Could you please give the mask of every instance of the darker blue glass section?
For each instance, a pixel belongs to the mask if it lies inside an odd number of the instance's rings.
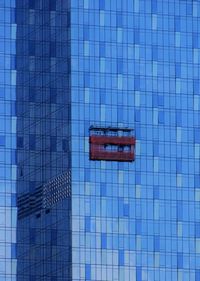
[[[138,266],[136,268],[136,280],[138,281],[142,281],[142,268]]]
[[[155,156],[159,156],[159,142],[157,141],[156,140],[153,144],[153,155]]]
[[[136,225],[136,233],[137,235],[141,235],[142,231],[142,224],[141,220],[139,220],[137,219],[135,223]]]
[[[92,231],[91,230],[91,221],[90,217],[86,217],[85,220],[85,230],[88,232]]]
[[[140,110],[135,110],[135,120],[136,122],[140,122],[141,119],[140,114]]]
[[[89,169],[85,169],[85,171],[84,175],[85,181],[90,181],[90,172],[91,172]]]
[[[182,160],[181,159],[177,159],[176,163],[176,167],[177,173],[181,173],[182,171]]]
[[[158,186],[154,186],[153,191],[153,198],[155,199],[159,199],[159,187]]]
[[[101,196],[106,196],[107,194],[107,192],[106,183],[101,183],[100,188],[100,192]]]
[[[5,136],[0,135],[0,146],[5,146],[5,142],[6,142]]]
[[[177,201],[177,219],[180,221],[184,220],[183,219],[183,206],[181,201]]]
[[[134,34],[134,43],[136,44],[140,44],[140,34],[139,30],[135,29]]]
[[[164,112],[162,111],[161,110],[158,114],[158,120],[159,124],[164,124],[164,120],[165,122],[164,117]]]
[[[177,264],[178,268],[183,268],[183,254],[182,253],[178,253],[177,256]]]
[[[101,236],[101,245],[102,249],[106,249],[107,247],[107,234],[106,233],[102,233]]]
[[[175,70],[176,78],[180,78],[181,76],[181,64],[180,63],[176,63]]]
[[[192,43],[193,48],[198,48],[199,46],[199,37],[197,33],[193,33],[192,35],[193,45]]]
[[[199,188],[200,184],[200,176],[198,175],[194,175],[194,187]]]
[[[158,59],[158,46],[154,45],[153,47],[152,45],[152,59],[153,61],[157,61]]]
[[[16,194],[12,194],[11,197],[11,205],[14,207],[18,206],[17,205],[17,201]]]
[[[178,32],[181,30],[181,21],[179,16],[175,16],[174,25],[175,23],[175,31]]]
[[[57,229],[51,229],[51,245],[52,245],[56,246],[57,244],[57,239],[58,233]]]
[[[160,250],[160,238],[157,234],[155,237],[154,235],[154,251],[159,252]]]
[[[55,137],[51,137],[50,140],[50,150],[56,152],[57,150],[57,138]]]
[[[119,259],[118,257],[119,261],[119,266],[123,266],[124,264],[124,251],[123,250],[119,250]]]
[[[124,216],[128,217],[129,215],[129,205],[128,204],[124,204]]]
[[[31,134],[29,138],[29,149],[31,150],[35,150],[36,148],[36,136]]]
[[[196,270],[195,273],[195,281],[199,281],[200,279],[200,270]]]
[[[104,10],[105,8],[105,0],[99,0],[99,8],[100,10]]]
[[[193,90],[194,94],[198,94],[199,96],[199,80],[195,79],[193,81]]]
[[[29,9],[35,9],[35,4],[36,0],[29,0]]]
[[[49,8],[51,11],[55,11],[56,9],[56,2],[58,1],[53,0],[49,0]]]
[[[198,128],[195,128],[194,133],[194,139],[195,143],[200,143],[200,133]]]
[[[121,12],[117,12],[116,19],[116,23],[117,27],[122,27],[123,25],[123,20],[122,13]]]
[[[176,124],[177,126],[181,126],[182,124],[182,115],[181,111],[177,110],[176,115]]]
[[[197,222],[195,225],[195,236],[198,238],[200,238],[200,223]]]
[[[140,173],[136,173],[135,180],[136,185],[137,184],[141,184],[141,174]]]
[[[11,257],[14,259],[18,258],[17,257],[17,250],[16,243],[12,243],[11,246]]]
[[[87,264],[85,266],[85,272],[86,280],[91,280],[91,265]]]

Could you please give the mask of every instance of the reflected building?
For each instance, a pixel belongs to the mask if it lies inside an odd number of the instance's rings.
[[[200,217],[199,213],[200,191],[199,163],[200,153],[199,112],[200,108],[199,87],[200,40],[199,35],[200,3],[196,1],[171,0],[0,0],[0,217],[0,281],[82,281],[200,281]]]
[[[16,105],[17,127],[17,202],[18,210],[17,233],[17,280],[22,281],[44,280],[52,281],[71,280],[71,237],[70,233],[71,199],[70,133],[70,92],[69,83],[70,79],[69,72],[69,12],[68,1],[31,1],[17,0],[16,5],[16,54]]]

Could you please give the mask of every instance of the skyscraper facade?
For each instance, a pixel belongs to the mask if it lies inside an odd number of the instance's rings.
[[[200,1],[170,0],[22,0],[0,0],[0,7],[0,149],[0,280],[13,281],[90,281],[200,281],[200,180],[199,171],[200,145],[199,116],[200,104],[199,97],[200,29]]]

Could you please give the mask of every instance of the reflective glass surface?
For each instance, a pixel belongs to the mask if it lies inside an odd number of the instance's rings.
[[[200,100],[199,96],[200,30],[200,1],[179,0],[9,0],[0,0],[0,231],[0,281],[90,281],[200,281],[200,143],[199,120]],[[101,161],[89,160],[89,130],[91,126],[126,128],[134,129],[136,140],[135,162]]]
[[[84,0],[71,2],[71,59],[72,139],[72,264],[74,281],[84,280],[157,281],[163,280],[184,281],[200,281],[200,259],[199,204],[200,199],[199,178],[200,135],[199,130],[199,68],[200,56],[199,27],[200,5],[199,1],[151,0],[124,0],[97,1]],[[134,163],[126,163],[103,161],[89,161],[88,129],[91,125],[100,126],[127,126],[135,129],[136,143],[136,158]]]

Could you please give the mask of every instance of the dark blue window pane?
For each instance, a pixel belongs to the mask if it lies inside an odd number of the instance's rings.
[[[64,152],[67,152],[69,149],[68,145],[69,146],[68,144],[68,140],[64,139],[62,141],[62,148]]]
[[[193,88],[194,94],[200,94],[199,91],[199,80],[195,79],[194,81],[193,79]]]
[[[137,265],[136,270],[136,280],[138,281],[142,281],[142,271],[141,267],[138,267]]]
[[[30,244],[35,244],[36,240],[36,229],[34,228],[30,228],[29,233],[30,237],[29,235],[30,239]]]
[[[35,1],[37,0],[29,0],[29,9],[35,9]]]
[[[50,151],[55,151],[53,152],[57,151],[57,138],[55,137],[51,137],[50,142]]]
[[[162,110],[160,113],[159,111],[158,117],[158,121],[160,124],[164,124],[164,113]]]
[[[106,249],[107,247],[107,234],[103,233],[101,235],[101,245],[102,249]]]
[[[155,156],[159,156],[159,144],[156,140],[153,144],[153,155]]]
[[[136,44],[140,44],[140,35],[139,30],[135,29],[134,38],[134,43]]]
[[[117,14],[117,25],[118,27],[122,27],[123,23],[123,20],[122,15],[119,11]]]
[[[176,77],[179,78],[181,77],[181,64],[178,64],[177,62],[175,69]]]
[[[35,41],[31,40],[29,42],[29,55],[31,56],[35,56]]]
[[[136,173],[136,179],[135,177],[136,184],[141,184],[141,174],[140,173]]]
[[[24,144],[24,140],[23,137],[17,137],[17,147],[19,148],[23,148]]]
[[[102,183],[100,187],[101,188],[100,192],[101,196],[106,196],[106,184]]]
[[[158,105],[160,106],[164,106],[164,97],[160,95],[158,97]]]
[[[181,111],[178,111],[177,109],[176,116],[176,122],[177,126],[181,126],[182,124],[182,116]]]
[[[56,57],[56,42],[51,42],[50,45],[50,56],[52,57]]]
[[[85,169],[85,181],[90,181],[90,170],[89,169]]]
[[[199,44],[198,41],[198,37],[199,37],[197,33],[193,33],[192,35],[193,43],[193,48],[198,48]]]
[[[158,47],[156,46],[152,46],[152,59],[153,61],[157,61],[158,59]]]
[[[135,90],[140,90],[140,80],[139,76],[136,76],[134,80],[134,86]]]
[[[200,132],[198,128],[196,128],[194,132],[194,137],[195,143],[200,143]]]
[[[35,150],[36,148],[36,136],[34,135],[30,135],[29,140],[29,146],[30,150]]]
[[[180,31],[180,17],[176,16],[175,19],[175,31]]]
[[[200,223],[196,223],[195,226],[195,236],[198,238],[200,238]]]
[[[11,197],[11,203],[13,207],[16,207],[17,206],[16,202],[17,204],[16,195],[17,194],[12,194]]]
[[[200,176],[199,175],[195,175],[194,178],[194,186],[198,188],[199,188],[200,184]]]
[[[0,146],[5,146],[5,136],[0,136]]]
[[[85,270],[86,280],[91,280],[91,265],[87,264],[85,266]]]
[[[142,228],[142,224],[140,220],[136,220],[136,233],[137,235],[141,234]]]
[[[11,255],[13,259],[16,259],[17,257],[17,245],[14,243],[12,243],[11,246]]]
[[[51,229],[51,244],[53,245],[57,245],[57,229]]]
[[[129,216],[129,205],[128,204],[124,204],[124,216]]]
[[[105,0],[99,0],[99,9],[102,9],[100,10],[105,9]]]
[[[4,98],[5,92],[4,88],[0,87],[0,98]]]
[[[105,43],[100,42],[99,47],[99,53],[100,57],[105,57]]]
[[[85,229],[88,233],[91,229],[91,221],[90,217],[86,217],[85,220]]]
[[[157,13],[157,0],[152,0],[151,3],[152,7],[151,5],[152,9],[151,8],[152,12],[153,13]]]
[[[160,252],[160,237],[158,236],[154,236],[154,251],[158,252],[159,250]]]
[[[122,266],[124,265],[124,251],[123,250],[119,250],[119,265]]]
[[[178,253],[177,256],[177,264],[178,268],[183,268],[183,254],[182,253]]]
[[[49,0],[50,2],[50,10],[52,11],[56,10],[56,1],[54,0]]]
[[[123,73],[123,60],[122,59],[118,59],[117,62],[117,72],[119,73]]]
[[[195,281],[199,281],[200,279],[200,270],[196,270],[195,275]]]
[[[179,159],[177,159],[176,164],[177,173],[181,173],[182,171],[182,161]]]
[[[158,186],[154,186],[153,195],[154,200],[155,199],[159,199],[159,187]]]
[[[157,94],[153,94],[153,98],[152,96],[153,100],[153,107],[157,107],[158,105],[158,95]]]
[[[182,203],[183,202],[177,201],[177,219],[181,221],[183,218],[183,208]]]

